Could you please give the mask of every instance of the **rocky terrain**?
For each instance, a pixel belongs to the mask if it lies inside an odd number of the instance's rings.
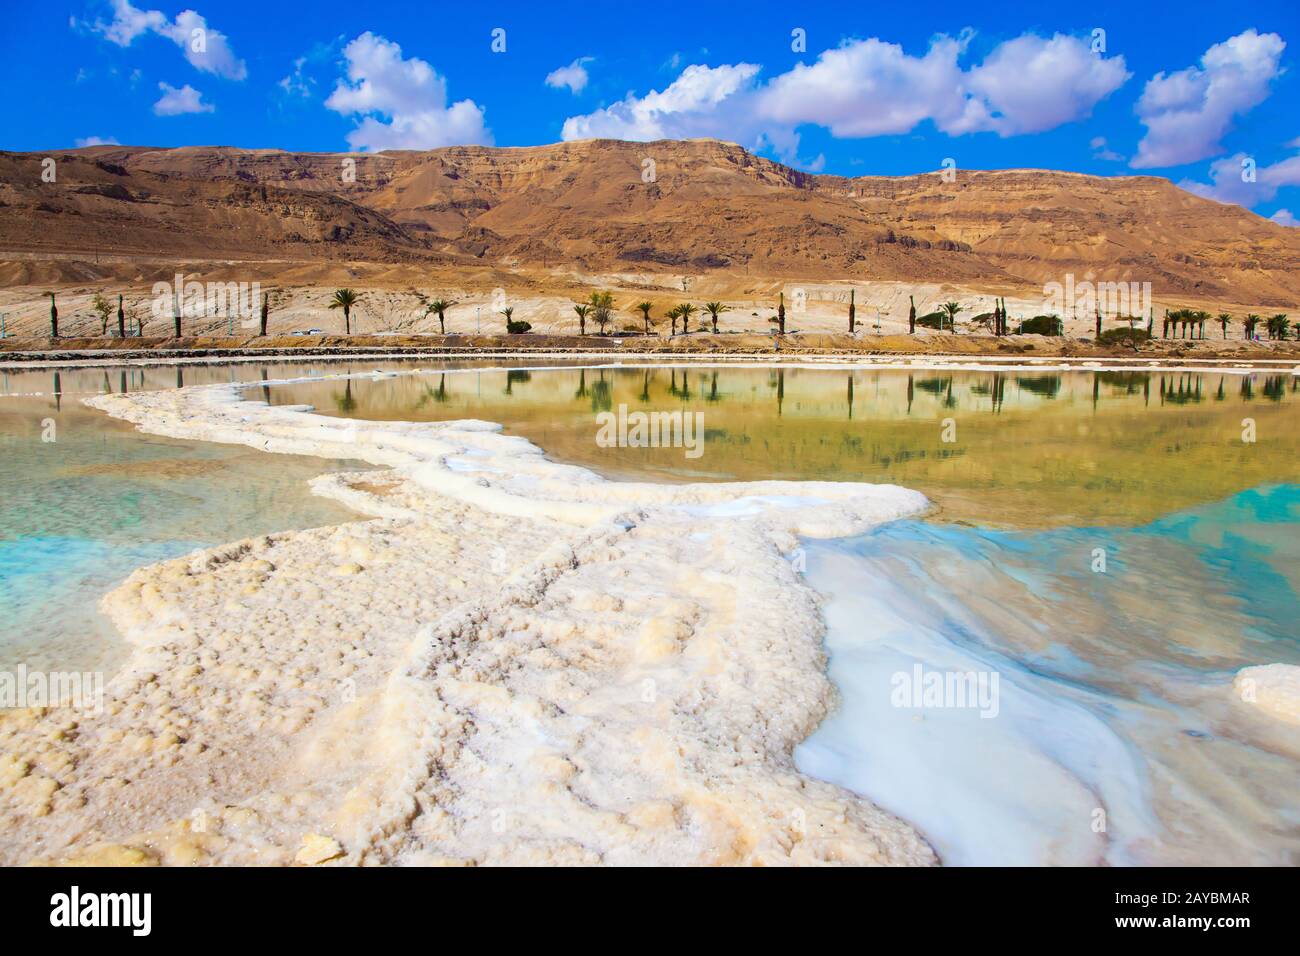
[[[443,292],[482,305],[498,304],[502,288],[529,319],[562,331],[573,322],[567,303],[594,285],[621,291],[623,301],[717,298],[733,304],[729,322],[763,330],[768,300],[793,285],[810,286],[809,299],[832,304],[825,316],[812,307],[804,326],[828,331],[841,325],[850,285],[857,290],[861,317],[897,330],[912,295],[924,309],[953,296],[978,313],[998,294],[1023,302],[1022,312],[1037,312],[1045,281],[1151,282],[1155,304],[1263,312],[1293,310],[1300,301],[1300,230],[1287,229],[1237,207],[1199,198],[1156,176],[1099,177],[1031,170],[852,178],[806,174],[712,139],[639,143],[598,140],[524,148],[463,147],[373,154],[311,154],[215,147],[160,148],[109,146],[37,154],[0,153],[0,282],[9,291],[0,302],[18,328],[42,325],[47,288],[88,299],[97,289],[146,296],[149,286],[180,271],[203,280],[253,282],[285,290],[292,321],[277,315],[280,330],[312,325],[332,332],[321,291],[347,284],[389,297],[370,329],[436,329],[403,294]]]

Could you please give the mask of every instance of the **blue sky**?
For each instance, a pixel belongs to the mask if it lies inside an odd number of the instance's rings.
[[[36,151],[101,140],[136,145],[224,145],[327,151],[479,142],[514,147],[596,135],[633,139],[708,135],[735,141],[802,169],[847,175],[912,173],[937,169],[948,158],[959,168],[1057,168],[1104,175],[1154,174],[1293,225],[1300,211],[1300,3],[1253,0],[1249,3],[1000,3],[995,7],[939,3],[548,3],[455,5],[327,0],[294,5],[196,0],[194,7],[142,0],[82,0],[62,9],[48,4],[11,5],[0,46],[11,84],[3,148]]]

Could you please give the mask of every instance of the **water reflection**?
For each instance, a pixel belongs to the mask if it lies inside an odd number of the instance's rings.
[[[889,370],[630,367],[433,373],[269,388],[272,402],[312,404],[325,413],[391,420],[444,420],[469,417],[501,422],[558,458],[590,466],[612,477],[650,477],[660,480],[822,479],[889,482],[919,488],[938,503],[946,520],[1044,527],[1063,523],[1148,521],[1174,508],[1196,506],[1265,482],[1300,478],[1300,424],[1294,412],[1294,384],[1287,375],[1196,372],[920,372]],[[623,404],[652,411],[690,408],[705,414],[705,454],[692,462],[674,448],[601,448],[595,443],[595,415]],[[1242,442],[1242,418],[1257,421],[1258,442]],[[954,423],[956,441],[941,440],[945,420]]]

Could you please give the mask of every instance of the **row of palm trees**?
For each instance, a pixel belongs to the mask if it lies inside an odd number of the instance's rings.
[[[1214,317],[1208,311],[1185,308],[1165,312],[1162,327],[1162,338],[1204,338],[1206,323],[1217,320],[1225,340],[1234,318],[1231,313],[1221,312]],[[664,315],[670,322],[670,335],[677,335],[680,320],[682,334],[689,334],[691,321],[697,314],[710,316],[712,333],[718,333],[719,315],[732,310],[720,301],[709,301],[701,307],[687,301],[671,307]],[[578,318],[580,334],[585,336],[588,319],[592,320],[604,335],[616,309],[612,293],[608,291],[593,291],[585,302],[576,303],[571,307]],[[1242,321],[1244,338],[1253,340],[1262,322],[1269,340],[1287,340],[1292,330],[1292,322],[1284,312],[1267,318],[1251,312]],[[362,294],[347,287],[334,290],[328,308],[343,310],[346,334],[351,334],[351,311],[361,302]],[[439,296],[431,299],[421,297],[425,305],[424,316],[437,315],[440,333],[446,334],[446,314],[458,302]],[[1004,302],[1000,299],[994,312],[979,318],[997,334],[1008,334],[1007,314]],[[944,302],[932,316],[940,317],[939,328],[954,329],[956,316],[965,309],[959,302]],[[112,303],[101,294],[96,294],[92,307],[101,320],[101,333],[106,335],[113,309]],[[653,302],[641,301],[631,307],[642,313],[645,334],[652,333]],[[529,331],[531,325],[513,320],[513,307],[507,307],[498,313],[505,318],[508,332]],[[51,337],[59,337],[59,321],[54,292],[46,292],[50,299]],[[269,308],[268,295],[262,295],[260,334],[266,336]],[[782,335],[785,331],[785,306],[782,292],[774,322]],[[119,337],[126,335],[123,301],[119,294],[116,310]],[[917,318],[914,300],[909,311],[909,332],[915,332]],[[855,305],[851,297],[849,308],[849,329],[854,331]],[[1147,333],[1154,336],[1153,317],[1148,320]],[[181,321],[177,314],[175,334],[181,336]],[[1296,325],[1296,337],[1300,339],[1300,325]],[[1130,326],[1140,319],[1130,318]],[[1100,331],[1100,317],[1098,313],[1098,335]]]
[[[1162,338],[1205,338],[1205,324],[1212,320],[1220,325],[1223,338],[1227,340],[1229,327],[1235,320],[1231,313],[1222,312],[1213,317],[1208,311],[1185,309],[1166,310],[1162,326]],[[1286,340],[1291,330],[1291,321],[1285,313],[1277,314],[1267,318],[1251,312],[1242,319],[1243,337],[1249,340],[1255,339],[1258,328],[1262,322],[1270,340]],[[1300,325],[1296,331],[1300,335]]]
[[[586,323],[589,317],[599,326],[601,335],[605,334],[607,325],[615,308],[612,293],[605,291],[593,292],[586,302],[573,304],[573,310],[578,317],[580,335],[586,335]],[[687,301],[671,307],[664,315],[670,322],[671,335],[676,335],[679,319],[682,327],[681,334],[689,334],[691,318],[702,311],[699,307]],[[703,304],[703,313],[710,316],[713,333],[718,333],[718,317],[731,309],[717,300]],[[655,305],[649,301],[640,301],[631,308],[642,313],[645,334],[652,332],[651,314]]]

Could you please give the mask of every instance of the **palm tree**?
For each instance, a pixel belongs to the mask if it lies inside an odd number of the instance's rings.
[[[720,302],[715,301],[704,304],[704,310],[711,316],[712,322],[712,330],[714,334],[718,334],[718,317],[720,313],[729,311],[729,308]]]
[[[785,335],[785,317],[784,294],[782,290],[780,294],[777,316],[778,330],[780,335]]]
[[[689,334],[689,323],[691,316],[697,312],[698,308],[689,303],[683,303],[678,306],[678,311],[683,323],[683,334]]]
[[[260,322],[260,336],[265,337],[267,333],[267,329],[269,312],[269,294],[264,293],[261,307]]]
[[[606,326],[611,319],[611,313],[614,307],[614,303],[612,293],[607,291],[592,292],[589,301],[593,318],[601,328],[601,335],[605,334]]]
[[[650,313],[653,307],[653,303],[646,301],[635,304],[635,309],[642,311],[643,315],[646,333],[649,334],[651,330],[650,317]]]
[[[580,326],[580,335],[585,337],[585,323],[592,306],[585,304],[574,304],[573,309],[579,318]]]
[[[1243,325],[1245,338],[1249,340],[1254,338],[1257,327],[1261,320],[1261,316],[1257,314],[1251,313],[1246,316]]]
[[[498,313],[506,319],[507,331],[508,333],[513,322],[513,307],[507,307]]]
[[[1198,338],[1204,339],[1205,335],[1205,325],[1212,317],[1208,311],[1201,310],[1196,313],[1196,317],[1198,328]]]
[[[1274,325],[1278,340],[1286,340],[1290,326],[1290,321],[1286,313],[1273,316],[1271,321]]]
[[[58,311],[55,302],[55,292],[50,291],[43,294],[50,296],[50,310],[51,332],[51,338],[58,338]]]
[[[344,311],[345,323],[345,334],[350,335],[350,314],[352,307],[358,303],[360,294],[349,288],[342,288],[336,290],[329,304],[330,309],[340,308]]]
[[[948,321],[950,330],[955,331],[955,316],[964,309],[958,302],[948,302],[941,305],[941,310],[947,314]]]
[[[126,334],[125,325],[125,315],[123,305],[123,297],[120,293],[117,310],[117,314],[119,338],[125,338]]]
[[[909,298],[910,303],[909,312],[909,334],[915,334],[916,316],[916,310],[914,302],[914,296],[910,295]]]
[[[1227,336],[1226,332],[1228,325],[1232,322],[1232,317],[1230,313],[1222,312],[1218,314],[1217,319],[1221,326],[1223,338],[1226,340]]]
[[[451,307],[457,303],[455,301],[436,298],[426,304],[425,316],[432,313],[438,316],[440,327],[440,334],[445,335],[445,312]]]
[[[671,318],[671,335],[674,336],[677,334],[676,329],[676,322],[681,313],[680,310],[681,306],[675,306],[665,313],[665,317]]]

